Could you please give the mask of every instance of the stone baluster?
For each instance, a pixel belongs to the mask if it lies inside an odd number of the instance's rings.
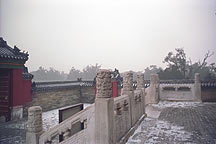
[[[114,102],[112,96],[112,89],[111,76],[111,72],[108,70],[99,70],[99,71],[96,76],[96,88],[97,90],[95,102],[95,143],[98,144],[113,144],[115,143],[114,122]]]
[[[137,75],[137,90],[142,90],[142,94],[141,99],[142,105],[143,113],[145,113],[145,89],[144,74],[142,73],[138,74]]]
[[[151,74],[150,77],[150,84],[158,84],[159,78],[158,74]]]
[[[195,73],[194,80],[194,99],[197,101],[201,101],[201,89],[200,74],[199,73]]]
[[[157,74],[151,74],[150,77],[150,87],[154,89],[153,90],[152,96],[154,97],[152,97],[153,99],[152,103],[158,103],[159,101],[159,75]]]
[[[127,101],[128,100],[124,100],[124,105],[123,109],[124,111],[128,111],[128,106],[129,108],[128,104],[129,105]]]
[[[117,115],[121,115],[122,113],[121,108],[122,110],[120,103],[117,103],[115,108],[116,112]]]
[[[39,144],[39,140],[40,136],[41,135],[43,131],[42,124],[42,108],[39,106],[33,106],[28,109],[28,126],[26,136],[26,143],[29,144]]]
[[[150,77],[150,87],[148,88],[147,95],[145,97],[145,104],[154,104],[159,102],[159,78],[158,74],[151,74]]]
[[[71,134],[71,132],[68,128],[63,134],[63,139],[65,140],[69,138]]]
[[[88,128],[87,127],[87,123],[88,125],[87,120],[86,118],[83,122],[84,124],[84,129]]]
[[[132,71],[128,71],[130,72],[125,72],[123,75],[123,84],[122,95],[128,95],[129,97],[130,104],[129,105],[129,111],[131,118],[129,119],[130,127],[135,124],[136,120],[135,121],[134,113],[136,113],[134,106],[135,104],[134,94],[133,83],[133,75]]]

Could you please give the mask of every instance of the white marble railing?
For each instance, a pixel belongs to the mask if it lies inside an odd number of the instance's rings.
[[[77,113],[56,126],[52,128],[45,132],[42,131],[42,120],[41,116],[42,110],[40,107],[33,107],[29,109],[29,116],[28,120],[31,127],[28,129],[27,136],[27,143],[30,144],[34,143],[37,144],[49,144],[54,143],[55,138],[62,134],[64,140],[60,142],[60,144],[109,144],[124,143],[131,131],[131,128],[135,126],[140,119],[145,114],[144,105],[144,75],[142,74],[138,76],[139,80],[137,82],[137,90],[134,90],[133,85],[133,76],[132,72],[128,72],[124,74],[122,94],[121,96],[114,98],[112,96],[112,89],[111,72],[108,70],[101,70],[97,73],[96,80],[97,92],[95,102],[96,103]],[[76,123],[81,124],[81,130],[76,128]]]
[[[63,134],[63,138],[64,140],[60,143],[64,143],[69,140],[72,142],[67,142],[73,144],[72,141],[74,141],[74,140],[69,137],[75,137],[73,136],[75,135],[71,136],[71,132],[73,128],[73,125],[77,123],[78,122],[84,123],[84,129],[77,133],[84,133],[87,131],[88,127],[90,124],[94,119],[94,109],[95,107],[93,103],[92,105],[81,111],[77,113],[71,117],[65,120],[56,126],[41,134],[39,141],[40,144],[47,144],[47,143],[51,144],[53,140],[55,137]],[[89,137],[89,141],[91,138],[91,137]],[[95,136],[91,136],[93,137]],[[75,143],[77,142],[73,142]]]
[[[131,127],[131,113],[130,106],[131,108],[130,99],[128,95],[124,95],[114,98],[114,130],[115,137],[116,141],[119,141]]]
[[[136,90],[132,93],[131,94],[133,95],[124,95],[114,98],[114,134],[116,142],[119,142],[131,128],[140,118],[145,112],[144,111],[144,100],[143,91],[141,90]]]
[[[159,91],[160,89],[160,100],[174,100],[178,101],[182,100],[191,101],[195,100],[196,97],[194,95],[194,84],[160,84]]]
[[[123,110],[127,111],[130,104],[129,96],[127,95],[124,95],[114,98],[114,105],[115,109],[114,107],[115,110],[115,114],[121,114],[122,109]]]

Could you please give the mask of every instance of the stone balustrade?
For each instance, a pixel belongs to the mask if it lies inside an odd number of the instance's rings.
[[[84,130],[80,130],[83,131],[79,133],[85,133],[82,135],[86,135],[84,134],[89,130],[85,130],[89,128],[88,127],[87,125],[90,123],[92,123],[92,120],[94,116],[94,104],[81,111],[69,118],[64,121],[58,125],[52,128],[45,132],[40,136],[39,143],[42,144],[47,144],[47,143],[51,144],[54,138],[58,136],[63,134],[64,141],[63,142],[66,140],[70,142],[71,141],[73,141],[73,138],[72,140],[70,139],[71,135],[71,132],[73,128],[73,125],[78,122],[84,123]],[[87,142],[85,141],[92,138],[90,137],[95,137],[93,136],[89,136],[89,138],[87,138],[81,142]]]
[[[194,89],[194,84],[160,84],[159,90],[160,96],[160,100],[164,100],[167,101],[165,100],[178,101],[185,101],[183,100],[189,101],[193,101],[194,99],[193,93]]]
[[[158,103],[160,99],[161,100],[182,101],[201,101],[201,87],[200,76],[197,72],[194,77],[194,80],[189,80],[171,81],[162,81],[160,82],[157,74],[152,74],[150,77],[150,88],[149,86],[146,90],[147,94],[145,98],[146,104]]]
[[[130,99],[128,95],[124,95],[119,97],[114,98],[114,126],[115,124],[114,133],[113,131],[116,141],[120,141],[120,140],[131,127],[131,113],[130,109],[131,109]]]
[[[63,134],[63,140],[60,144],[107,144],[124,143],[131,129],[140,119],[145,113],[144,108],[144,74],[137,77],[142,79],[139,80],[137,90],[134,90],[133,85],[133,76],[132,72],[125,73],[123,81],[123,90],[121,91],[125,94],[118,97],[113,98],[112,93],[111,72],[108,70],[101,70],[97,73],[96,80],[96,90],[97,90],[95,103],[62,122],[61,123],[45,132],[43,132],[41,126],[38,131],[32,131],[37,134],[37,139],[30,139],[27,144],[33,143],[33,141],[37,144],[49,144],[53,143],[56,137]],[[83,123],[84,129],[72,135],[73,126],[78,122]],[[33,118],[29,117],[29,121],[32,121]],[[34,118],[41,118],[39,115]],[[31,107],[29,111],[31,115]],[[41,110],[39,106],[38,109]],[[30,125],[31,128],[31,122]]]
[[[137,88],[135,91],[133,88],[133,74],[130,70],[129,72],[124,73],[123,80],[123,87],[122,94],[120,97],[114,98],[114,106],[115,110],[114,114],[114,131],[115,139],[117,143],[124,143],[124,140],[122,140],[122,136],[123,138],[127,133],[138,121],[145,113],[144,104],[144,86],[145,88],[144,79],[144,75],[142,74],[138,75],[137,80]]]
[[[194,84],[190,83],[184,84],[172,84],[170,83],[160,84],[159,78],[157,74],[151,75],[150,83],[150,87],[147,88],[145,94],[145,83],[143,74],[137,74],[137,87],[135,90],[133,87],[133,74],[131,71],[124,73],[123,80],[123,87],[122,91],[121,96],[113,98],[112,95],[112,91],[111,72],[108,70],[101,70],[97,73],[96,80],[96,90],[97,90],[95,103],[83,110],[77,113],[56,126],[52,128],[45,132],[43,132],[42,125],[42,116],[41,118],[42,109],[38,106],[33,107],[29,108],[28,113],[28,128],[26,140],[27,144],[49,144],[54,143],[55,138],[59,136],[59,135],[63,135],[63,140],[60,144],[114,144],[119,143],[123,144],[127,139],[130,133],[139,122],[145,115],[145,104],[152,103],[158,103],[159,100],[164,98],[165,101],[166,99],[163,94],[167,96],[171,93],[171,97],[179,93],[183,95],[189,95],[191,99],[197,101],[201,100],[201,83],[199,79],[199,74],[196,74],[195,77]],[[73,133],[73,129],[78,122],[82,123],[83,127],[79,132]]]

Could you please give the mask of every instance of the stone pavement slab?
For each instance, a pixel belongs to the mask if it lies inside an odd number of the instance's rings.
[[[216,108],[216,103],[207,103],[185,102],[159,102],[159,104],[154,104],[151,109],[152,111],[156,110],[157,111],[161,111],[159,117],[148,117],[144,120],[135,132],[129,139],[127,143],[128,144],[174,144],[216,144],[216,114],[215,116]],[[156,112],[152,112],[153,114]]]

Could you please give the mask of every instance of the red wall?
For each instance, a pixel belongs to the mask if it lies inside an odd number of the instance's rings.
[[[112,84],[112,97],[117,97],[118,95],[118,90],[117,81],[113,81]]]
[[[32,100],[31,91],[31,83],[32,85],[31,80],[23,80],[23,85],[24,99],[25,100],[24,103],[29,102]]]
[[[122,95],[121,94],[121,87],[118,87],[118,96]]]
[[[15,106],[22,105],[26,103],[27,102],[31,101],[32,97],[31,99],[31,80],[23,80],[22,73],[22,69],[13,69],[12,72],[12,105]]]
[[[122,90],[118,88],[117,81],[112,81],[112,97],[116,97],[120,96],[121,91]],[[96,85],[95,83],[95,85],[95,96],[97,92]]]

